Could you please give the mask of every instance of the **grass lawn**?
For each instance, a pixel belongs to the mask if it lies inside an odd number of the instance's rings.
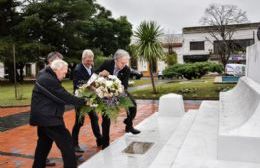
[[[198,80],[185,81],[179,82],[181,81],[173,81],[172,83],[162,84],[157,86],[158,94],[153,94],[151,87],[144,89],[131,92],[135,98],[142,99],[158,99],[161,95],[169,93],[177,93],[183,95],[184,99],[199,99],[203,100],[207,99],[211,99],[213,100],[218,99],[219,93],[221,91],[230,89],[234,87],[234,84],[213,84],[214,78],[212,77],[206,77]],[[28,83],[18,86],[18,100],[15,99],[14,85],[0,85],[0,106],[13,106],[30,105],[32,91],[33,85],[33,81],[32,83]],[[150,83],[150,78],[144,78],[140,80],[135,80],[133,87]],[[62,82],[64,87],[70,92],[72,93],[73,89],[72,82],[67,80]]]
[[[18,85],[17,89],[18,91],[18,100],[15,99],[15,92],[14,85],[0,85],[0,106],[15,106],[30,105],[31,100],[31,96],[34,82],[30,83],[27,83],[22,85]],[[72,93],[73,90],[72,81],[63,81],[63,86]]]
[[[214,84],[214,77],[203,77],[205,78],[195,80],[178,82],[174,82],[165,84],[157,85],[157,94],[153,94],[152,92],[152,88],[151,87],[140,90],[133,91],[131,92],[134,97],[140,99],[157,99],[162,95],[169,93],[175,93],[183,95],[184,99],[205,100],[215,100],[219,99],[219,92],[228,90],[234,87],[236,85],[234,84]]]
[[[20,85],[19,84],[17,88],[18,92],[18,100],[15,99],[15,92],[14,85],[6,84],[1,84],[0,87],[0,106],[4,107],[5,106],[19,106],[30,105],[31,101],[31,96],[34,83],[35,82],[27,82],[27,83]],[[68,80],[66,80],[62,82],[62,85],[71,93],[73,92],[73,88],[72,81]],[[145,84],[150,83],[150,79],[142,78],[144,79],[136,80],[132,80],[134,81],[134,85],[132,86],[136,86]]]

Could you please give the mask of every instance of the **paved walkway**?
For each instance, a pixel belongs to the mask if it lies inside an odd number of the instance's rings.
[[[26,123],[17,127],[9,128],[4,131],[0,132],[0,167],[11,168],[28,168],[32,166],[34,152],[37,139],[36,132],[36,128],[30,126]],[[82,162],[86,160],[98,152],[100,149],[96,147],[95,140],[91,130],[90,122],[88,117],[86,117],[85,123],[81,130],[80,135],[80,144],[82,148],[86,150],[83,156],[80,160]],[[135,120],[135,124],[139,123],[152,114],[158,110],[158,101],[146,100],[137,100],[138,108],[138,112]],[[111,141],[113,141],[120,137],[124,134],[124,125],[122,121],[126,116],[125,112],[121,112],[116,122],[113,122],[111,126]],[[21,113],[28,112],[29,108],[25,107],[26,108],[0,108],[0,113],[2,121],[7,117]],[[54,159],[57,164],[56,168],[61,168],[63,164],[62,163],[61,155],[58,149],[55,144],[54,144],[50,154],[50,158]],[[71,130],[74,123],[75,116],[74,115],[74,110],[70,110],[65,113],[65,122],[68,129]],[[185,101],[185,109],[196,109],[200,106],[200,101]]]
[[[146,84],[134,87],[130,87],[129,86],[128,91],[134,91],[139,89],[143,89],[148,87],[152,87],[152,84],[150,83],[148,84]],[[169,80],[165,79],[166,80],[155,80],[155,85],[166,83],[170,82],[171,81],[173,80]]]

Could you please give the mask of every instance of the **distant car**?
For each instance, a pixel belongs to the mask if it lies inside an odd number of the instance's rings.
[[[226,64],[225,71],[226,74],[228,75],[239,76],[243,76],[245,75],[245,71],[246,65],[242,64]]]
[[[4,74],[4,78],[7,79],[9,78],[9,74]]]
[[[158,79],[164,79],[164,76],[161,70],[160,72],[159,70],[158,75]]]
[[[139,71],[132,68],[130,68],[130,78],[133,79],[140,79],[142,76],[143,78],[143,76],[142,72]]]

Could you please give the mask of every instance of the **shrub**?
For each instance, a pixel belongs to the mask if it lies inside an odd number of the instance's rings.
[[[172,66],[170,66],[163,71],[163,75],[167,78],[178,77],[182,77],[182,75],[178,72],[182,71],[181,68],[183,68],[182,64],[176,64]]]
[[[163,72],[163,75],[168,78],[177,77],[184,77],[189,80],[196,78],[200,78],[209,72],[213,72],[222,73],[224,70],[223,66],[219,64],[210,62],[199,62],[195,63],[179,64],[176,64],[172,66],[167,67]]]
[[[168,66],[169,66],[173,65],[177,63],[177,55],[175,52],[171,54],[167,54],[164,59],[164,60]]]

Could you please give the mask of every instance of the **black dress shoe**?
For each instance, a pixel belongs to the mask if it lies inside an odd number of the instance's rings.
[[[97,147],[99,147],[103,145],[103,141],[102,138],[100,138],[96,140]]]
[[[109,144],[103,144],[102,146],[102,150],[103,150],[109,146]]]
[[[46,159],[46,166],[48,166],[52,167],[56,166],[56,163],[55,162],[48,159]]]
[[[75,152],[84,153],[84,150],[79,147],[80,146],[75,146],[74,148]]]
[[[140,131],[132,127],[126,127],[125,132],[129,133],[127,132],[129,132],[133,134],[138,134],[142,131]]]
[[[77,161],[79,161],[83,155],[81,154],[76,154],[75,156]]]

